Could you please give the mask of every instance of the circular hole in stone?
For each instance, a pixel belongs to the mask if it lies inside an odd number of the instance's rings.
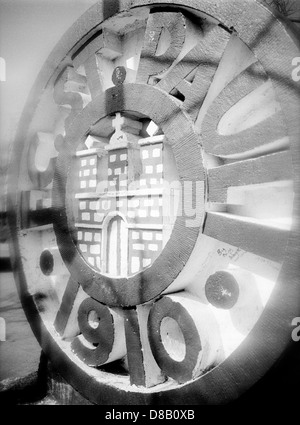
[[[225,309],[231,309],[235,305],[238,300],[239,296],[239,286],[235,278],[231,273],[223,271],[219,271],[210,276],[207,281],[205,287],[205,292],[208,302],[214,306],[218,308]]]
[[[54,259],[52,253],[48,250],[44,250],[41,255],[40,258],[40,268],[44,275],[48,276],[53,272],[54,264]]]
[[[180,362],[184,360],[186,353],[186,349],[185,340],[182,332],[177,322],[173,319],[169,317],[166,317],[162,319],[160,330],[162,343],[169,356],[175,361]]]
[[[123,84],[126,78],[126,68],[123,66],[119,66],[115,68],[112,75],[112,80],[115,85],[118,86]]]
[[[88,317],[88,322],[90,327],[94,329],[97,329],[99,325],[100,320],[98,316],[98,315],[95,310],[93,310],[89,312]]]

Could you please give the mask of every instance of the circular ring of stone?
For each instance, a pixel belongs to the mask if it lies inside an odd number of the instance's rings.
[[[132,111],[140,113],[150,118],[161,128],[173,150],[180,182],[183,186],[184,182],[204,182],[205,177],[201,152],[198,142],[198,138],[191,120],[172,97],[161,90],[142,84],[127,84],[108,89],[105,94],[97,97],[80,113],[76,117],[68,128],[65,145],[58,157],[53,187],[53,204],[57,214],[57,219],[53,223],[58,245],[63,259],[71,274],[82,286],[85,292],[98,301],[111,306],[131,306],[141,304],[151,300],[158,296],[169,287],[183,269],[192,252],[198,236],[203,219],[198,221],[198,225],[190,228],[187,224],[189,217],[184,210],[176,219],[171,236],[159,257],[154,262],[152,266],[133,276],[126,278],[112,278],[92,268],[81,256],[74,242],[72,235],[76,232],[76,228],[69,219],[72,200],[68,195],[68,177],[72,169],[72,159],[80,142],[84,141],[89,132],[91,126],[101,119],[108,115],[125,111]],[[197,193],[193,189],[192,198],[196,197]],[[204,197],[201,201],[204,212]],[[189,199],[193,205],[195,199]]]

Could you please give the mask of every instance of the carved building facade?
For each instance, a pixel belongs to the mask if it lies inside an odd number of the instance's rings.
[[[75,196],[78,201],[78,221],[76,222],[78,247],[90,265],[106,273],[116,276],[125,276],[134,274],[151,265],[163,248],[163,203],[165,150],[163,145],[164,135],[159,135],[141,139],[134,145],[130,142],[124,142],[116,146],[106,146],[105,150],[89,149],[77,152],[78,172],[78,192]],[[102,155],[107,155],[107,181],[99,181],[99,171]],[[133,175],[132,170],[137,167],[137,163],[140,163],[139,171]]]

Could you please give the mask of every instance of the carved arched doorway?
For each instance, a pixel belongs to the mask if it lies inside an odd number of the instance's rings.
[[[106,248],[103,252],[103,268],[104,272],[110,275],[115,277],[122,276],[127,276],[128,262],[128,229],[124,219],[119,215],[115,215],[112,217],[108,217],[108,221],[103,231],[103,238],[104,240],[102,246]]]

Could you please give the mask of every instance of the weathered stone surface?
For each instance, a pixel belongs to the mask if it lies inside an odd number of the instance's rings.
[[[78,389],[91,404],[155,404],[184,403],[209,404],[224,403],[237,397],[257,380],[278,359],[290,341],[290,322],[299,312],[299,229],[296,222],[299,215],[299,118],[300,104],[297,87],[291,77],[290,60],[299,52],[277,19],[253,0],[229,1],[165,1],[163,9],[157,0],[98,2],[66,35],[41,73],[21,122],[14,151],[16,173],[12,176],[9,201],[13,254],[12,262],[25,308],[34,331],[47,355],[70,386],[54,377],[53,384],[67,404],[75,402],[73,396]],[[124,194],[129,197],[126,178],[122,195],[120,180],[134,158],[127,156],[127,144],[131,143],[147,157],[150,153],[143,147],[152,141],[154,155],[174,155],[166,166],[184,190],[179,196],[177,215],[168,238],[160,237],[164,249],[149,265],[150,250],[157,251],[159,244],[150,243],[145,220],[126,220],[115,207],[103,222],[93,206],[99,200],[109,208],[107,198],[115,183],[117,190],[116,206]],[[29,183],[40,183],[32,163],[22,156],[31,140],[26,133],[45,132],[42,123],[30,121],[40,98],[39,108],[58,115],[52,130],[60,142],[54,178],[44,179],[51,188],[53,207],[46,208],[46,196],[36,200],[41,211],[30,210],[35,193]],[[219,310],[205,293],[204,284],[220,270],[225,270],[236,276],[241,289],[253,281],[252,291],[240,290],[236,304]],[[134,257],[128,274],[123,266],[127,256],[124,243],[117,244],[111,234],[116,234],[128,241],[129,224],[145,231],[144,241],[136,231],[133,251],[142,251],[148,258]],[[65,266],[59,271],[42,269],[39,250],[58,248]],[[135,168],[130,180],[137,181],[141,172],[152,174],[155,165],[156,178],[149,179],[153,191],[158,178],[163,181],[162,164],[154,161]],[[259,197],[270,187],[266,216],[260,216]],[[150,122],[159,128],[159,134],[151,141],[144,135]],[[79,209],[85,229],[97,229],[98,233],[77,231]],[[97,179],[109,181],[99,197],[97,191]],[[94,151],[92,137],[100,137],[101,155]],[[127,72],[117,80],[113,71],[123,66]],[[121,262],[115,268],[112,260],[114,248]],[[119,321],[115,320],[115,307],[120,309]],[[127,128],[119,128],[122,114]],[[241,312],[245,307],[247,321],[241,319]],[[198,43],[202,31],[208,38]],[[276,189],[286,184],[287,193]],[[192,213],[199,219],[193,227]],[[250,207],[252,190],[257,193]],[[109,161],[118,163],[116,167],[108,167]],[[99,246],[90,242],[96,235]],[[288,205],[278,210],[277,202]],[[109,153],[104,161],[104,145]],[[84,256],[84,251],[99,257]],[[80,181],[80,194],[75,190]],[[19,199],[28,201],[18,206]],[[286,167],[278,172],[278,164]],[[39,212],[47,221],[39,220]],[[82,297],[83,291],[92,298]]]

